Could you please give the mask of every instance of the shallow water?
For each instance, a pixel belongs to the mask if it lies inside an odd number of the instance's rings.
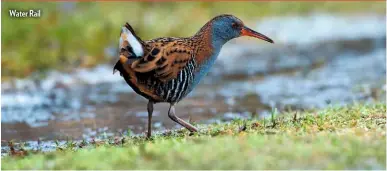
[[[385,44],[386,40],[385,29],[385,16],[368,16],[346,17],[323,15],[315,15],[307,17],[290,17],[268,18],[259,22],[256,29],[276,40],[276,44],[269,44],[247,38],[233,40],[224,46],[216,63],[210,72],[190,95],[177,105],[176,110],[178,116],[200,123],[208,123],[226,121],[238,118],[265,117],[273,107],[283,110],[290,108],[296,110],[326,107],[330,105],[342,105],[357,102],[372,103],[376,101],[385,101],[385,83],[386,67]],[[79,69],[72,73],[62,73],[53,71],[44,79],[27,78],[2,83],[2,101],[1,105],[2,119],[2,140],[15,140],[30,141],[30,144],[36,144],[36,140],[70,139],[84,139],[103,134],[109,136],[130,132],[141,134],[145,131],[147,119],[146,100],[135,93],[118,74],[112,75],[112,64],[104,64],[92,69]],[[167,117],[168,104],[156,104],[153,119],[153,130],[180,128]],[[6,148],[2,143],[2,150]]]

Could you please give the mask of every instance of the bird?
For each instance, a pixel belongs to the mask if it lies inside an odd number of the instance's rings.
[[[196,127],[176,116],[175,111],[175,105],[190,93],[199,83],[202,78],[207,74],[217,58],[223,45],[232,39],[244,36],[248,36],[264,40],[270,43],[274,43],[274,41],[268,37],[247,27],[241,20],[233,15],[227,14],[223,14],[214,17],[201,27],[197,33],[190,37],[163,37],[150,40],[143,40],[137,35],[132,27],[126,22],[121,29],[119,43],[119,58],[113,69],[113,74],[118,70],[125,81],[135,92],[148,100],[147,108],[148,116],[148,125],[147,136],[149,139],[152,135],[152,117],[154,104],[159,103],[170,103],[168,114],[170,119],[189,130],[191,133],[199,131]]]

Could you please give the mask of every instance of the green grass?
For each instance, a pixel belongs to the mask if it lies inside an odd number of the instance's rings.
[[[63,3],[56,3],[40,2],[36,3],[22,2],[2,2],[2,64],[2,79],[13,77],[25,77],[36,71],[43,72],[52,69],[59,69],[63,71],[70,71],[77,67],[90,67],[108,60],[105,48],[111,46],[116,47],[120,27],[126,22],[130,22],[141,37],[145,39],[167,36],[189,36],[195,33],[206,21],[219,14],[227,13],[236,15],[247,23],[253,25],[258,20],[266,16],[305,15],[316,12],[340,13],[349,15],[363,13],[374,13],[385,14],[385,2],[226,2],[165,2],[161,3],[153,2],[107,2],[85,3],[75,3],[72,10],[68,11],[63,7]],[[41,9],[43,17],[36,19],[16,19],[9,16],[8,9]]]
[[[34,154],[30,153],[24,157],[2,157],[2,169],[386,169],[386,114],[386,104],[358,105],[344,107],[331,107],[325,110],[302,112],[287,112],[264,119],[254,120],[237,120],[230,123],[207,125],[201,125],[201,132],[190,136],[186,130],[173,131],[162,135],[157,135],[148,140],[142,137],[125,137],[125,142],[110,143],[106,141],[101,144],[95,143],[90,143],[81,149],[75,149],[71,147],[62,147],[55,152]]]

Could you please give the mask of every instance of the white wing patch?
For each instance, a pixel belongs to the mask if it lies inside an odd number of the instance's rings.
[[[124,36],[121,35],[120,40],[120,46],[122,45],[124,40],[128,41],[128,42],[133,49],[134,52],[137,57],[139,57],[143,56],[144,52],[141,44],[140,43],[126,27],[122,27],[122,34],[124,34]]]

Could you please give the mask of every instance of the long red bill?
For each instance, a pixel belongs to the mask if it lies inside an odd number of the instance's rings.
[[[272,43],[274,43],[274,41],[266,36],[253,30],[249,28],[244,26],[241,31],[241,35],[244,36],[248,36],[258,38],[266,41]]]

